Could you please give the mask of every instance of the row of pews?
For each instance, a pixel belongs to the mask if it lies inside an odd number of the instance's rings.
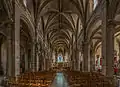
[[[99,73],[93,72],[86,72],[72,71],[68,71],[64,72],[65,77],[67,80],[70,87],[115,87],[114,84],[113,80],[112,79],[112,78],[105,77],[105,76]]]
[[[50,71],[52,72],[48,71],[50,72],[46,71],[43,71],[45,72],[27,72],[19,76],[15,77],[11,77],[8,81],[8,83],[9,87],[49,87],[51,84],[56,74],[57,73]]]

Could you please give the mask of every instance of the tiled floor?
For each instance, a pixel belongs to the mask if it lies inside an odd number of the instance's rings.
[[[67,82],[63,74],[64,73],[57,73],[57,74],[51,86],[52,87],[69,87]]]

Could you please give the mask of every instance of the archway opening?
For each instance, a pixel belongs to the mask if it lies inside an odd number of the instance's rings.
[[[7,59],[7,46],[6,37],[2,34],[0,32],[0,76],[2,76],[6,74],[6,66],[7,64],[6,65],[7,61],[6,63]]]
[[[31,62],[32,53],[31,49],[32,51],[32,39],[30,33],[30,31],[26,23],[22,20],[20,20],[21,25],[20,30],[20,73],[23,73],[30,70],[31,66],[30,63],[31,65],[30,61]]]
[[[96,48],[95,55],[95,70],[98,72],[102,72],[102,59],[103,61],[102,56],[102,52],[101,54],[102,50],[102,46],[100,42]]]
[[[60,55],[58,55],[57,60],[58,63],[63,63],[64,61],[63,62],[63,57],[60,53]]]

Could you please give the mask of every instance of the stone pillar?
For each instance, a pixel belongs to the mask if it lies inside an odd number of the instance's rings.
[[[15,4],[14,5],[14,14],[13,18],[14,22],[12,25],[13,26],[9,25],[8,30],[8,43],[7,41],[8,47],[8,58],[7,63],[8,61],[7,67],[8,65],[7,69],[8,73],[7,72],[8,76],[16,76],[20,74],[20,11],[19,7]]]
[[[76,72],[76,62],[75,58],[73,62],[74,64],[74,69]]]
[[[25,71],[28,71],[28,51],[29,50],[25,49]]]
[[[37,62],[37,68],[36,66],[38,72],[39,70],[39,57],[37,53],[37,59],[36,64]]]
[[[12,57],[13,59],[12,55],[12,51],[13,49],[12,46],[13,48],[12,43],[12,24],[9,24],[7,29],[8,33],[7,38],[7,76],[12,76]]]
[[[44,65],[44,69],[42,70],[46,70],[46,59],[44,57],[43,61],[44,63],[43,67]]]
[[[77,57],[77,61],[76,59],[77,63],[77,71],[81,70],[80,69],[80,59],[79,52],[78,50]]]
[[[83,57],[83,66],[84,72],[87,72],[88,70],[88,43],[86,42],[84,42],[84,46]]]
[[[90,72],[95,71],[95,55],[93,47],[93,45],[91,45],[90,50],[89,54],[90,52],[90,71],[92,71]]]
[[[113,76],[113,72],[114,74],[113,70],[114,58],[114,32],[115,28],[114,30],[115,26],[114,23],[111,21],[110,20],[107,26],[106,39],[107,40],[106,43],[106,67],[107,65],[106,70],[106,75],[111,76]]]
[[[79,56],[78,65],[78,70],[81,71],[81,52],[79,52]]]
[[[105,35],[106,36],[103,36],[102,46],[102,50],[103,62],[103,72],[105,75],[112,76],[113,74],[113,66],[114,62],[113,64],[114,58],[114,33],[113,29],[114,31],[114,27],[111,23],[110,26],[109,24],[107,28],[106,26],[107,30],[106,28],[106,34],[105,31],[103,31]]]
[[[76,70],[76,59],[75,54],[75,50],[73,48],[73,70]]]
[[[31,54],[31,48],[29,48],[28,51],[28,71],[31,71],[31,58],[32,54],[31,56],[32,52]]]
[[[14,63],[15,71],[14,69],[15,75],[16,76],[20,74],[20,11],[19,7],[15,4],[15,30],[14,34],[15,32],[14,39],[15,37],[14,41],[15,39],[14,46],[15,44],[14,49],[15,49],[14,54],[15,56],[14,57],[15,65]]]
[[[46,61],[46,70],[48,71],[50,66],[49,63],[49,58],[47,58]]]
[[[0,42],[0,75],[1,75],[5,74],[3,72],[2,59],[2,55],[1,51],[2,53],[1,48],[2,44]]]
[[[76,62],[75,63],[77,72],[79,69],[79,50],[77,49],[75,56],[76,54],[76,61],[75,59]]]
[[[45,70],[47,70],[48,66],[47,67],[48,63],[47,65],[48,60],[49,59],[45,58]]]
[[[34,71],[37,71],[37,61],[38,63],[37,58],[37,40],[35,40],[35,46],[34,51],[35,49],[34,54]],[[34,37],[37,38],[37,36]]]
[[[106,32],[107,34],[106,29],[106,24],[107,26],[106,22],[107,18],[106,20],[107,13],[106,15],[107,8],[106,10],[106,2],[104,2],[103,5],[102,11],[103,9],[102,16],[102,20],[103,18],[102,25],[102,56],[103,60],[102,67],[102,72],[105,76],[106,74],[106,53],[107,47],[106,49],[107,42],[106,38],[107,40],[106,36]]]
[[[33,41],[32,46],[32,50],[31,54],[32,52],[31,64],[31,68],[34,73],[35,71],[35,62],[36,64],[35,59],[35,43]]]
[[[40,57],[41,53],[38,54],[39,62],[38,60],[39,63],[38,68],[39,66],[38,71],[41,71],[41,55]]]
[[[81,52],[80,64],[80,71],[84,71],[84,62],[83,57],[83,53]]]
[[[92,65],[90,64],[91,60],[90,55],[90,44],[88,47],[88,70],[90,73],[90,69]]]
[[[95,71],[95,54],[93,52],[91,54],[90,63],[91,67],[90,65],[90,71]]]
[[[114,52],[114,32],[115,28],[114,30],[115,26],[115,25],[113,21],[114,20],[110,20],[108,19],[108,15],[107,11],[108,13],[107,8],[108,8],[107,5],[107,1],[105,1],[103,2],[102,15],[102,51],[103,63],[102,68],[103,66],[103,70],[102,70],[104,74],[110,77],[112,77],[114,73],[113,70],[113,66]]]

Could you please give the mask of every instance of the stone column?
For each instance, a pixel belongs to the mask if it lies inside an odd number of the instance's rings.
[[[1,55],[2,57],[1,52],[1,42],[0,44],[0,75],[3,75],[3,69],[2,62],[2,58]]]
[[[75,61],[76,67],[77,72],[79,69],[79,50],[77,49],[75,56],[76,54],[76,61],[75,59],[76,63]]]
[[[8,33],[7,38],[7,76],[12,76],[12,57],[13,59],[12,54],[12,48],[13,50],[12,46],[13,48],[12,43],[12,24],[9,24],[7,29]]]
[[[28,71],[28,51],[26,47],[25,52],[25,71]]]
[[[72,69],[76,71],[76,62],[75,58],[73,62],[74,64],[74,69]]]
[[[81,71],[81,52],[79,52],[79,61],[78,65],[79,63],[78,70]]]
[[[91,62],[90,51],[90,44],[88,47],[88,70],[90,73],[90,69],[92,65],[90,64]]]
[[[95,71],[95,55],[92,51],[90,61],[91,68],[90,66],[90,71]]]
[[[46,59],[46,63],[47,69],[46,70],[48,71],[50,66],[49,63],[49,58]]]
[[[113,74],[113,65],[114,51],[114,40],[113,36],[114,38],[113,32],[109,27],[109,30],[105,31],[102,32],[106,35],[103,35],[102,46],[102,50],[103,64],[103,72],[105,75],[112,76]]]
[[[37,40],[35,40],[35,46],[34,51],[35,49],[34,54],[34,71],[37,71]],[[37,38],[37,36],[34,37]]]
[[[93,47],[93,45],[91,45],[90,50],[89,54],[90,52],[90,69],[91,73],[93,71],[95,71],[95,53]]]
[[[8,62],[7,60],[8,64],[7,66],[8,70],[7,69],[8,73],[8,76],[16,76],[20,74],[20,11],[19,7],[15,4],[14,5],[14,13],[13,20],[14,22],[11,27],[12,27],[10,31],[10,27],[8,30],[9,31],[8,34]]]
[[[32,50],[31,55],[32,55],[31,58],[31,69],[33,70],[30,70],[34,72],[35,70],[35,43],[33,41],[32,46],[31,52]]]
[[[84,64],[83,57],[83,53],[81,52],[80,64],[80,70],[83,71],[84,71]]]
[[[113,70],[113,66],[114,52],[114,29],[115,31],[114,27],[115,29],[115,25],[113,21],[114,20],[110,20],[108,19],[107,6],[106,7],[107,3],[106,1],[103,2],[103,6],[102,11],[103,9],[102,14],[102,51],[103,63],[102,68],[103,66],[103,73],[108,76],[111,77],[112,77],[114,73]]]
[[[107,8],[106,10],[106,2],[104,0],[102,11],[103,9],[102,16],[102,20],[103,18],[102,25],[102,56],[103,60],[102,67],[102,72],[105,76],[106,74],[106,53],[107,47],[106,49],[107,42],[106,38],[107,39],[106,37],[106,32],[107,34],[106,29],[106,24],[107,26],[106,22],[107,18],[106,20],[107,13],[106,15]]]
[[[31,48],[29,48],[28,51],[28,70],[31,71],[31,58],[32,54],[31,56],[32,52],[31,54]]]
[[[72,52],[71,58],[72,56],[71,60],[72,58],[71,64],[72,62],[71,67],[72,65],[72,70],[76,69],[73,67],[75,67],[74,62],[74,52]],[[72,49],[72,51],[73,51],[73,50]]]
[[[37,66],[37,71],[39,71],[39,57],[37,53],[37,62],[36,60]]]
[[[77,59],[78,63],[78,66],[77,71],[80,71],[80,52],[78,52],[78,61]]]
[[[73,48],[72,60],[73,58],[73,69],[74,71],[76,67],[75,66],[75,53]]]
[[[14,38],[15,42],[14,43],[14,50],[15,48],[14,55],[15,55],[14,57],[15,65],[14,63],[15,71],[14,69],[15,75],[16,76],[20,74],[20,11],[19,7],[15,4],[15,30],[14,34],[15,32]]]
[[[44,65],[44,69],[42,70],[46,70],[46,59],[44,57],[43,61],[44,63],[43,67]]]
[[[106,43],[106,67],[107,65],[106,70],[106,75],[111,76],[113,76],[114,71],[113,71],[114,57],[114,36],[115,24],[111,21],[109,21],[107,26],[106,39],[107,40]]]
[[[88,42],[84,42],[84,46],[83,57],[83,66],[84,72],[87,72],[88,70]]]

